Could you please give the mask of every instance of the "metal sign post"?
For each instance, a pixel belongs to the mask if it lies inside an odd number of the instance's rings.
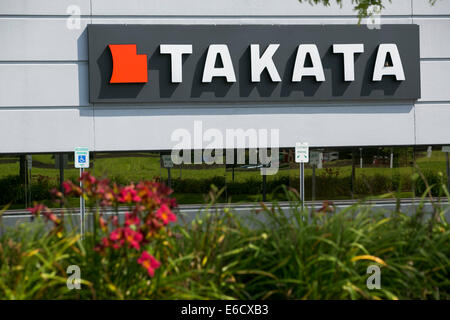
[[[167,168],[168,172],[168,185],[170,189],[171,187],[171,168],[169,168],[171,167]]]
[[[304,203],[305,199],[304,192],[304,162],[300,163],[300,194],[302,205],[302,210],[304,207]]]
[[[304,163],[308,163],[309,161],[309,148],[308,143],[296,143],[295,150],[295,161],[300,164],[300,187],[299,191],[301,203],[302,205],[302,210],[304,207],[305,196],[304,193]]]
[[[360,152],[360,166],[361,170],[363,167],[363,161],[362,152],[362,148],[359,148]]]
[[[74,158],[75,168],[80,168],[80,178],[81,178],[84,172],[84,168],[89,168],[89,149],[86,147],[76,147],[75,150],[75,154]],[[80,228],[81,238],[84,239],[85,231],[85,203],[84,194],[82,193],[80,197]],[[80,180],[80,187],[83,191],[83,183],[81,179]]]
[[[80,197],[80,228],[81,238],[84,239],[85,231],[85,202],[84,195],[83,193]],[[80,168],[80,187],[82,191],[83,189],[83,182],[81,179],[82,176],[84,172],[84,168]]]
[[[170,189],[171,187],[171,168],[173,168],[174,164],[172,160],[172,156],[170,155],[161,155],[162,163],[163,167],[168,169],[168,185]]]

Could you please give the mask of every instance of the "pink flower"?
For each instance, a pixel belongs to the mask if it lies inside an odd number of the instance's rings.
[[[125,227],[124,232],[124,237],[125,239],[128,243],[130,248],[134,248],[137,250],[141,249],[140,248],[140,244],[143,239],[143,237],[141,233],[133,230],[131,228]]]
[[[112,244],[113,249],[117,249],[116,250],[121,248],[123,246],[124,240],[119,240],[121,241],[115,242]]]
[[[110,242],[107,237],[103,237],[101,241],[101,243],[95,245],[94,249],[96,252],[100,252],[100,253],[104,252],[104,249],[110,246]]]
[[[138,226],[140,222],[139,217],[135,214],[131,214],[127,212],[126,214],[125,212],[125,226],[129,227],[130,226]]]
[[[51,193],[54,197],[59,198],[63,198],[63,195],[58,189],[54,188],[51,191]]]
[[[37,216],[43,211],[47,209],[48,209],[45,205],[41,204],[35,204],[34,207],[26,209],[30,212],[30,213]]]
[[[110,243],[107,237],[103,237],[102,240],[102,244],[104,247],[108,247],[110,244]]]
[[[69,194],[72,190],[72,186],[69,182],[65,181],[62,184],[64,191],[65,194]]]
[[[82,193],[81,188],[78,186],[77,186],[70,181],[64,181],[62,185],[64,190],[64,194],[67,195],[80,196]]]
[[[120,228],[118,228],[116,229],[111,232],[109,237],[111,241],[117,241],[121,239],[122,235],[122,229]]]
[[[59,225],[62,221],[53,213],[51,209],[50,209],[46,206],[42,204],[35,204],[34,207],[26,209],[33,215],[38,216],[41,214],[48,220],[52,221],[55,225]]]
[[[81,180],[86,184],[95,184],[97,181],[98,180],[87,171],[84,171],[79,180]]]
[[[57,225],[60,224],[61,221],[60,220],[56,215],[52,213],[47,213],[49,214],[44,214],[44,216],[46,216],[48,220],[52,221],[53,223]]]
[[[155,270],[160,267],[161,263],[157,260],[151,255],[146,251],[143,251],[141,257],[136,261],[140,264],[145,268],[150,276],[151,277],[155,276],[154,275]]]
[[[175,215],[166,204],[162,204],[160,208],[157,210],[156,217],[159,219],[166,225],[170,222],[172,222],[176,221],[176,217]]]
[[[127,186],[121,189],[119,194],[118,201],[122,203],[140,202],[141,200],[141,198],[137,195],[137,191],[135,190],[133,185],[129,186]]]
[[[121,228],[117,228],[111,232],[109,236],[109,240],[112,242],[112,246],[114,249],[118,249],[121,248],[124,243],[123,235],[123,231]]]

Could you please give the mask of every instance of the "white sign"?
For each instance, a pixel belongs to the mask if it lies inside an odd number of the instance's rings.
[[[163,155],[161,156],[162,160],[164,169],[165,168],[171,168],[173,167],[173,163],[171,155]]]
[[[310,159],[309,163],[318,167],[318,168],[322,168],[323,154],[322,152],[312,151],[310,154]]]
[[[309,148],[308,143],[296,143],[295,150],[295,162],[298,163],[308,163],[309,161]]]
[[[79,147],[75,148],[75,154],[74,158],[75,168],[89,168],[89,149],[86,147]]]
[[[443,146],[442,148],[442,152],[445,152],[449,153],[450,151],[450,146]]]

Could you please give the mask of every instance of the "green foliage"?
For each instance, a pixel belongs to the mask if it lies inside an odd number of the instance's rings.
[[[78,238],[77,234],[66,237],[58,236],[47,231],[42,220],[38,219],[32,224],[21,224],[14,229],[10,230],[0,238],[0,299],[55,299],[70,298],[73,294],[66,288],[66,269],[77,250],[74,245]],[[83,281],[86,286],[89,282]]]
[[[32,226],[24,224],[9,230],[0,237],[0,298],[7,299],[204,299],[450,299],[450,229],[445,217],[446,208],[435,205],[433,213],[426,213],[419,204],[414,215],[405,214],[401,209],[389,212],[377,210],[363,203],[335,212],[335,208],[326,205],[320,210],[302,211],[296,194],[285,189],[285,194],[292,204],[288,211],[282,210],[276,202],[270,207],[262,206],[260,212],[247,215],[233,213],[232,209],[219,210],[213,205],[221,195],[214,186],[209,195],[210,203],[188,223],[180,216],[180,223],[172,227],[152,246],[162,264],[151,279],[136,262],[132,252],[113,251],[103,256],[94,249],[99,237],[90,232],[82,242],[73,231],[66,229],[59,232],[49,231],[38,218]],[[77,265],[81,268],[82,290],[68,290],[66,286],[66,270],[69,265]],[[378,265],[381,269],[381,289],[369,290],[366,285],[368,265]]]
[[[19,204],[25,202],[25,192],[24,181],[22,181],[18,175],[10,175],[0,179],[0,204]],[[51,190],[57,186],[56,180],[49,177],[38,174],[39,175],[33,175],[30,183],[31,193],[31,201],[38,201],[47,200],[51,199]]]
[[[46,176],[42,175],[34,175],[32,176],[31,185],[31,191],[32,201],[40,201],[48,199],[51,199],[51,191],[52,189],[57,187],[57,185],[56,181]]]
[[[355,185],[355,193],[358,194],[364,195],[377,194],[381,194],[390,192],[396,189],[392,189],[394,188],[393,178],[380,174],[376,174],[370,177],[363,174],[356,178]]]
[[[427,190],[427,184],[431,188],[430,191],[433,196],[444,196],[442,190],[441,185],[445,183],[444,177],[442,173],[430,170],[426,170],[421,172],[426,179],[418,179],[415,184],[416,195],[420,195],[424,194]]]
[[[301,211],[297,202],[287,214],[275,203],[272,209],[265,208],[255,216],[244,217],[227,212],[221,216],[218,212],[209,212],[193,221],[187,230],[182,226],[178,227],[179,232],[185,236],[183,241],[176,241],[173,253],[181,255],[177,264],[173,264],[173,270],[182,275],[189,275],[189,282],[183,277],[174,284],[170,283],[174,290],[170,298],[184,298],[293,299],[448,299],[450,295],[450,283],[448,279],[450,271],[450,228],[444,220],[423,222],[424,212],[418,211],[417,215],[411,217],[404,213],[377,211],[362,204],[334,213]],[[381,290],[369,290],[366,285],[367,267],[373,264],[379,265],[381,269]],[[291,200],[295,200],[295,195],[289,193]]]
[[[352,0],[352,5],[354,6],[354,10],[357,11],[358,16],[360,20],[369,16],[370,16],[369,10],[371,6],[378,6],[382,9],[386,9],[384,5],[387,1],[392,2],[392,0]],[[333,0],[299,0],[299,2],[308,2],[311,4],[322,4],[328,7]],[[342,0],[334,0],[338,5],[342,6]],[[437,0],[428,0],[431,5],[435,4]]]
[[[421,194],[415,187],[410,177],[413,172],[412,164],[412,147],[408,148],[394,149],[394,170],[386,167],[389,163],[388,157],[392,148],[366,148],[362,154],[364,158],[364,168],[356,168],[355,191],[351,193],[351,162],[350,158],[353,148],[339,150],[342,159],[325,164],[325,169],[316,169],[316,199],[338,199],[361,198],[369,195],[374,196],[393,191],[402,191],[402,197],[411,197],[415,189],[417,196]],[[172,173],[172,184],[179,203],[202,203],[212,183],[220,188],[226,185],[227,189],[220,201],[244,201],[251,202],[261,198],[262,188],[262,179],[259,170],[250,170],[236,169],[234,183],[231,177],[231,170],[226,171],[224,166],[192,165],[173,168]],[[121,155],[100,153],[96,155],[95,166],[89,170],[100,176],[107,176],[117,183],[123,185],[142,180],[156,178],[162,181],[167,181],[167,169],[160,169],[159,154],[137,153]],[[54,187],[58,188],[59,170],[54,169],[54,159],[49,155],[33,155],[32,201],[44,201],[50,206],[51,197],[43,198]],[[11,159],[2,157],[5,163],[0,164],[0,205],[13,204],[12,208],[24,208],[24,189],[23,182],[15,173],[19,171],[19,165]],[[291,164],[290,168],[282,167],[276,175],[267,177],[267,199],[285,200],[284,194],[276,191],[283,185],[298,188],[298,168]],[[438,174],[445,171],[445,154],[435,150],[429,159],[423,152],[415,152],[416,163],[422,172],[432,171]],[[306,197],[311,200],[312,169],[306,165],[305,173]],[[383,179],[373,175],[383,175],[387,178],[386,185],[391,187],[386,189],[367,187],[373,185],[373,179],[379,181]],[[65,169],[65,177],[76,183],[80,173],[75,169]],[[372,163],[375,156],[384,160],[378,167]],[[48,183],[38,183],[38,176],[44,176]],[[76,207],[80,201],[74,198],[69,200]],[[325,170],[331,170],[334,174],[327,174]],[[370,193],[370,190],[381,190],[378,192]],[[338,171],[338,177],[333,176]]]
[[[253,195],[262,195],[262,177],[259,175],[255,177],[251,176],[238,179],[234,182],[226,180],[224,176],[203,177],[195,178],[172,179],[172,186],[176,193],[181,199],[180,203],[193,203],[196,194],[202,199],[207,195],[212,185],[222,188],[226,188],[226,196],[222,194],[221,201],[225,202],[228,200],[253,201]],[[410,193],[414,190],[419,197],[427,188],[422,178],[415,183],[411,178],[411,171],[392,169],[387,170],[367,169],[357,169],[353,197],[362,198],[369,196],[374,196],[397,191]],[[316,171],[316,199],[345,199],[351,197],[351,176],[339,168],[325,168]],[[19,204],[24,203],[24,187],[18,176],[6,176],[0,180],[0,204]],[[51,198],[51,190],[58,187],[56,179],[40,175],[34,175],[31,185],[32,201],[44,201],[49,202]],[[285,194],[279,192],[283,185],[298,189],[299,181],[298,176],[281,175],[269,176],[267,180],[267,192],[273,199],[286,200]],[[433,196],[443,196],[439,191],[439,185],[447,178],[440,172],[441,168],[423,167],[422,171],[429,184],[433,186],[431,190]],[[312,175],[305,175],[306,194],[306,199],[311,199],[312,193],[311,187],[312,183]],[[111,180],[120,185],[124,185],[130,182],[126,176],[116,175]],[[74,198],[74,204],[78,205],[78,200]]]
[[[10,175],[0,179],[0,203],[3,204],[14,203],[21,202],[24,197],[24,192],[23,183],[18,175],[16,176]]]

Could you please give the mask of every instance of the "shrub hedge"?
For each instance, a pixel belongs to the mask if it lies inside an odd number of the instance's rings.
[[[400,174],[394,171],[391,176],[376,173],[372,175],[358,174],[354,182],[353,195],[362,197],[399,191],[404,192],[410,192],[414,191],[418,197],[426,191],[426,183],[416,174],[412,177],[407,174]],[[251,178],[244,181],[238,181],[233,183],[227,182],[224,176],[216,176],[212,178],[184,179],[172,179],[172,187],[177,194],[190,193],[204,194],[208,193],[212,185],[220,188],[226,188],[227,196],[240,195],[256,195],[262,193],[262,179]],[[338,169],[326,169],[316,176],[316,188],[315,195],[317,199],[350,198],[352,194],[352,184],[351,177],[341,175]],[[19,176],[10,175],[0,180],[0,205],[10,204],[21,204],[25,203],[24,185]],[[58,187],[58,181],[42,175],[34,175],[31,182],[31,201],[51,200],[51,190]],[[275,193],[280,190],[282,186],[292,187],[298,190],[299,182],[298,176],[294,178],[287,176],[269,176],[267,180],[266,189],[268,193]],[[440,190],[439,185],[445,182],[446,177],[441,174],[431,170],[427,170],[422,173],[431,189],[432,196],[444,196]],[[308,200],[312,197],[312,176],[305,176],[305,195]],[[119,175],[111,178],[113,182],[122,185],[129,183],[125,177]]]

